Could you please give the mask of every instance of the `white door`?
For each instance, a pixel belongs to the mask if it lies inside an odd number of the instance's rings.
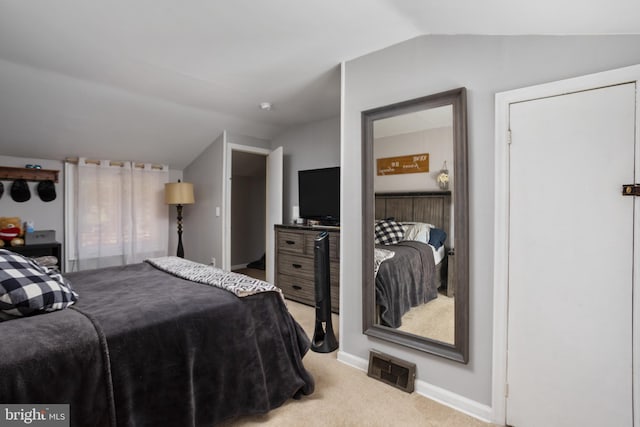
[[[633,226],[633,197],[621,196],[621,185],[634,182],[635,83],[625,84],[512,104],[509,109],[511,137],[509,171],[509,245],[506,421],[515,427],[592,426],[633,426],[632,382]]]
[[[265,274],[267,282],[274,283],[275,267],[275,239],[274,224],[282,224],[283,212],[283,200],[282,196],[283,188],[283,147],[278,147],[267,156],[267,177],[266,181],[267,191],[266,197],[267,201],[266,231]]]

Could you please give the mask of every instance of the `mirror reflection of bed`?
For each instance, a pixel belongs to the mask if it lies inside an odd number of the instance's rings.
[[[376,299],[376,324],[397,330],[451,344],[455,342],[455,288],[453,277],[448,268],[453,262],[454,253],[453,242],[452,201],[453,181],[439,182],[438,175],[449,165],[453,165],[453,117],[451,105],[377,120],[374,124],[374,159],[383,159],[427,153],[427,172],[386,174],[377,167],[374,178],[375,204],[376,264],[380,267],[375,275]],[[394,228],[395,223],[396,235],[389,240],[381,228]],[[447,177],[453,177],[453,170],[447,170]],[[393,252],[393,257],[380,261],[390,255],[388,251]]]
[[[447,343],[454,343],[454,284],[450,283],[448,271],[449,253],[454,253],[447,240],[450,233],[451,192],[446,191],[410,193],[378,193],[375,198],[376,218],[383,218],[376,221],[376,257],[380,261],[375,279],[378,324]],[[389,230],[395,228],[396,234],[391,238]]]

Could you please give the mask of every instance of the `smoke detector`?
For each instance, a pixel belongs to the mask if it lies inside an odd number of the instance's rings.
[[[273,107],[271,103],[266,101],[260,103],[259,106],[260,109],[266,111],[271,111]]]

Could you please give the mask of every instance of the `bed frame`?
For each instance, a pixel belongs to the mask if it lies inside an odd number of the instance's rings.
[[[440,192],[421,192],[399,193],[375,193],[375,219],[393,218],[400,222],[405,221],[426,222],[444,230],[450,235],[451,201],[451,191],[442,191]]]
[[[435,192],[375,193],[375,219],[394,218],[397,222],[408,221],[429,223],[451,235],[451,191],[437,191]],[[436,266],[436,275],[440,280],[439,289],[445,289],[447,282],[447,273],[448,259],[446,255],[444,260]],[[448,251],[450,243],[444,244]]]

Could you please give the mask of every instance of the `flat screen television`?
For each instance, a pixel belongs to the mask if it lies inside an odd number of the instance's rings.
[[[299,207],[300,217],[309,220],[316,220],[325,225],[339,225],[340,217],[340,167],[327,168],[298,171],[299,203]]]

